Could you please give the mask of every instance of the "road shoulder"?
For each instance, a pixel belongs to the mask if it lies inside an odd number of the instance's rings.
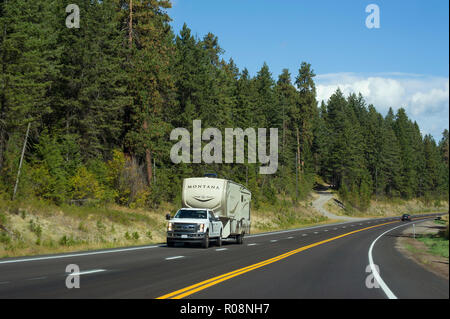
[[[429,253],[429,248],[421,241],[416,238],[429,235],[434,235],[444,228],[433,221],[428,221],[426,222],[415,225],[415,239],[414,236],[414,231],[413,224],[402,231],[401,235],[396,238],[396,249],[406,257],[412,260],[425,269],[447,280],[449,279],[449,258],[448,258]]]

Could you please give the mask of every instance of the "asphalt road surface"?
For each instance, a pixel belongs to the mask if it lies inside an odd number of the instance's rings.
[[[388,298],[449,298],[449,286],[448,281],[426,270],[400,254],[395,248],[395,238],[409,223],[400,221],[396,217],[341,223],[281,232],[260,234],[246,237],[242,245],[224,242],[222,247],[211,246],[208,250],[195,245],[191,247],[158,245],[57,255],[29,257],[14,259],[0,259],[0,298],[200,298],[204,299],[241,298],[357,298],[383,299]],[[66,283],[76,282],[69,274],[66,267],[71,264],[78,265],[79,288],[68,289]],[[415,216],[413,222],[432,217]]]

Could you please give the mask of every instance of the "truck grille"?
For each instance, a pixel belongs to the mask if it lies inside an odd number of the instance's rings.
[[[177,232],[184,232],[189,233],[198,231],[197,230],[197,224],[178,223],[175,223],[173,227],[173,230]]]

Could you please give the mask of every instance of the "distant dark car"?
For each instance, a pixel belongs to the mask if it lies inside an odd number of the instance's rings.
[[[411,216],[408,214],[403,214],[401,218],[402,221],[411,221]]]

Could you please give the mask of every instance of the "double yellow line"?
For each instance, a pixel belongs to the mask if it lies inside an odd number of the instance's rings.
[[[286,253],[263,261],[258,263],[223,274],[198,283],[175,291],[156,298],[157,299],[180,299],[212,286],[216,285],[222,282],[243,274],[281,260],[298,253],[317,246],[333,241],[346,236],[366,230],[398,222],[397,220],[368,227],[350,232],[318,242],[290,251]]]

